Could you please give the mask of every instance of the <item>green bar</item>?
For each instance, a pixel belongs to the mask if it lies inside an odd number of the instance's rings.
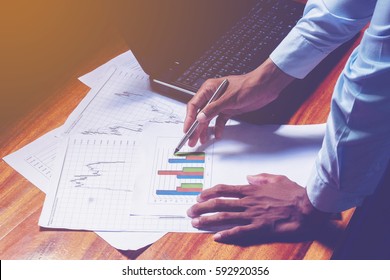
[[[197,188],[201,189],[203,188],[203,184],[201,183],[182,183],[181,186],[181,188]]]
[[[205,152],[178,152],[174,154],[176,155],[174,156],[205,156]]]
[[[204,168],[202,167],[183,167],[182,170],[184,172],[204,172]]]

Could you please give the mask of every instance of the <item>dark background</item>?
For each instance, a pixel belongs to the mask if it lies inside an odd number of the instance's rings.
[[[107,12],[108,4],[103,1],[84,0],[52,1],[45,0],[29,1],[17,1],[3,2],[0,11],[0,32],[1,36],[0,53],[0,131],[6,129],[35,106],[44,100],[66,81],[85,73],[77,73],[78,67],[93,57],[95,53],[106,45],[112,43],[115,31],[112,27],[112,20]]]

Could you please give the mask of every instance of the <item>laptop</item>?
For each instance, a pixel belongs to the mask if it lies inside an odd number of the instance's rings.
[[[302,16],[304,4],[289,0],[167,0],[161,1],[143,0],[137,1],[123,1],[117,8],[117,13],[124,38],[145,72],[150,75],[152,83],[186,94],[194,95],[203,83],[210,78],[243,74],[253,70],[266,60],[274,49]]]

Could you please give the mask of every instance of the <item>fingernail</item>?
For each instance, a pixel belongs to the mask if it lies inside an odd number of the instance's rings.
[[[207,116],[202,112],[200,112],[197,116],[197,120],[202,123],[207,121]]]
[[[188,217],[192,217],[193,213],[192,214],[192,209],[191,208],[187,210],[187,215]]]
[[[253,175],[247,175],[247,181],[250,183],[254,183],[256,181],[256,177]]]
[[[196,228],[197,227],[199,226],[199,219],[197,218],[193,219],[192,218],[191,224],[192,222],[192,226]]]
[[[216,241],[220,241],[222,239],[222,235],[220,233],[216,233],[213,237],[214,240]]]
[[[201,195],[198,195],[196,199],[198,203],[199,202],[203,202],[204,201],[201,197]]]

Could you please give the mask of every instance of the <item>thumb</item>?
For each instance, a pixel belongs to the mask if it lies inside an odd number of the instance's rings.
[[[211,103],[204,108],[202,110],[197,116],[197,120],[201,123],[203,123],[207,122],[211,120],[215,117],[220,114],[221,111],[225,109],[225,107],[226,107],[221,97],[221,99],[217,99],[217,100]]]

